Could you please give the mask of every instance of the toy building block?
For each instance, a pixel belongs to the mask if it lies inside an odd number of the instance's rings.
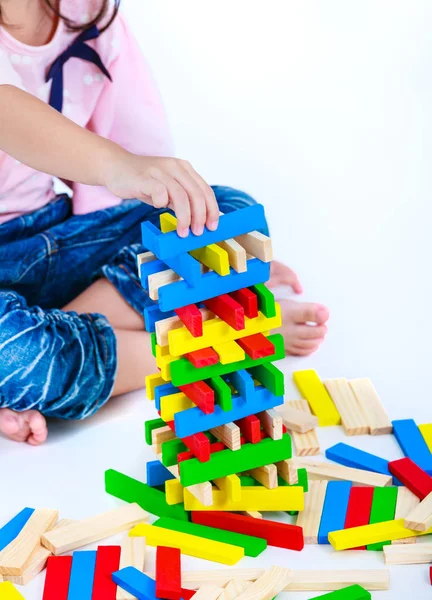
[[[157,459],[156,461],[151,461],[146,463],[147,484],[152,487],[162,486],[166,481],[175,478],[168,470],[165,466],[160,463]]]
[[[432,492],[432,478],[412,460],[408,457],[389,462],[389,471],[422,501],[428,494]]]
[[[207,299],[203,302],[206,307],[217,316],[224,321],[234,329],[239,331],[245,328],[245,315],[243,307],[235,300],[227,294],[222,294],[222,295]]]
[[[182,594],[181,583],[181,553],[179,549],[165,546],[158,546],[156,549],[156,597],[171,600],[180,600]]]
[[[242,369],[249,369],[252,367],[276,361],[285,357],[284,342],[282,334],[271,334],[268,339],[275,345],[275,355],[254,361],[248,357],[237,363],[231,363],[227,365],[216,364],[208,367],[196,368],[184,357],[170,362],[170,376],[174,385],[182,385],[209,378],[224,375]]]
[[[183,283],[180,276],[171,269],[166,268],[165,270],[159,270],[158,272],[148,275],[147,282],[148,292],[151,299],[155,301],[159,300],[159,289],[168,286],[168,284]],[[173,310],[175,307],[174,305],[170,306],[169,310]],[[160,301],[159,302],[160,309],[161,307],[162,309]],[[143,284],[142,274],[141,279]],[[141,268],[141,274],[143,271]]]
[[[155,255],[151,252],[147,251],[142,253],[137,254],[137,262],[138,269],[139,271],[140,266],[145,263],[150,262],[156,259]]]
[[[134,567],[130,566],[113,573],[112,576],[113,582],[127,592],[134,598],[141,600],[156,600],[156,581]]]
[[[213,481],[217,488],[223,492],[230,501],[236,501],[240,500],[241,496],[241,483],[240,479],[237,475],[233,474],[226,477],[218,478]]]
[[[292,579],[292,570],[274,566],[267,570],[250,586],[238,597],[238,600],[270,600],[286,588]]]
[[[215,401],[220,407],[224,411],[229,411],[233,409],[232,400],[232,390],[229,384],[227,384],[223,378],[219,376],[215,376],[208,380],[207,381],[208,385],[214,390],[215,396]]]
[[[182,439],[183,442],[186,446],[192,453],[200,462],[207,462],[210,458],[210,442],[208,438],[201,432]]]
[[[220,527],[208,526],[206,524],[183,522],[172,519],[158,519],[153,525],[157,527],[162,527],[170,530],[184,533],[215,541],[221,542],[243,548],[245,556],[256,557],[262,553],[266,549],[267,545],[266,540],[259,536],[255,536],[251,533],[244,533],[224,530]]]
[[[309,490],[305,495],[305,503],[304,510],[298,514],[296,525],[303,529],[304,541],[305,544],[318,544],[318,535],[325,498],[327,486],[327,481],[312,481],[309,486]]]
[[[143,312],[144,320],[145,330],[151,334],[155,332],[155,325],[157,321],[171,317],[177,314],[173,311],[162,312],[159,308],[158,304],[153,301],[152,303],[145,307]]]
[[[419,532],[408,529],[404,527],[404,519],[399,519],[390,521],[362,526],[344,530],[334,531],[329,534],[329,541],[335,550],[344,550],[357,547],[362,545],[366,545],[424,535],[432,532],[432,528],[426,532]]]
[[[372,598],[370,592],[366,590],[362,587],[356,584],[343,588],[342,589],[335,591],[316,597],[316,600],[322,599],[323,600],[368,600]]]
[[[116,595],[117,587],[112,578],[112,573],[117,571],[119,567],[121,551],[121,546],[99,546],[97,551],[92,600],[116,600]]]
[[[161,346],[166,346],[168,343],[168,332],[173,330],[178,329],[184,326],[183,322],[176,316],[172,316],[167,318],[162,319],[156,322],[155,327],[156,339],[157,343]]]
[[[282,417],[274,410],[270,409],[256,414],[260,422],[265,433],[273,440],[278,440],[282,439],[283,432],[283,428]]]
[[[153,430],[152,435],[152,445],[154,449],[156,454],[159,454],[161,451],[163,443],[173,440],[175,437],[175,433],[172,428],[167,425],[161,428]]]
[[[184,489],[179,480],[176,479],[165,482],[165,497],[167,504],[171,506],[180,504],[184,501],[183,497],[184,493],[183,491]]]
[[[368,487],[352,487],[350,493],[344,528],[346,529],[369,524],[371,515],[371,511],[374,493],[374,488]],[[363,546],[355,549],[359,550],[365,550],[366,546]],[[376,488],[380,490],[385,488]]]
[[[204,381],[200,381],[193,383],[178,387],[189,399],[205,413],[208,414],[214,412],[215,396],[214,390]]]
[[[268,489],[274,489],[278,487],[277,469],[275,464],[267,465],[249,470],[250,475],[257,481],[262,485]]]
[[[212,347],[217,354],[220,362],[222,365],[229,364],[243,360],[246,356],[244,351],[236,341],[232,341],[230,342],[226,342],[222,344],[216,344]]]
[[[259,311],[263,313],[266,317],[270,318],[276,315],[276,308],[274,294],[262,283],[258,283],[252,287],[252,291],[257,295],[258,307]]]
[[[308,401],[312,411],[318,418],[320,426],[326,426],[339,425],[341,421],[340,416],[329,394],[314,370],[298,371],[293,373],[293,379],[297,387],[304,398]]]
[[[261,440],[261,423],[256,415],[249,415],[239,420],[235,423],[239,427],[240,431],[247,441],[253,444],[259,443]]]
[[[292,433],[292,437],[297,456],[312,456],[320,453],[320,449],[319,442],[315,431],[314,429],[304,433],[300,433],[293,431],[289,431]],[[309,415],[312,415],[308,401],[306,400],[299,400],[295,401],[290,401],[285,403],[284,406],[289,408],[293,408],[297,410],[301,410]]]
[[[162,419],[158,418],[157,419],[147,420],[145,423],[145,440],[148,445],[151,445],[153,442],[152,438],[152,434],[153,430],[158,429],[162,428],[160,427],[165,427],[165,423]]]
[[[254,511],[248,510],[246,511],[241,511],[239,514],[250,517],[256,519],[261,519],[263,518],[262,513],[258,512],[260,511]]]
[[[257,333],[238,340],[237,343],[252,360],[256,360],[265,357],[270,356],[274,354],[274,348],[273,344],[269,341],[267,337],[261,333]]]
[[[248,370],[252,377],[277,396],[284,395],[285,391],[284,380],[284,373],[271,363],[259,365]]]
[[[140,571],[144,571],[146,552],[146,545],[145,538],[130,537],[127,534],[123,539],[121,546],[120,565],[120,569],[132,566]],[[133,600],[133,596],[123,589],[119,587],[117,589],[116,600]]]
[[[12,583],[6,581],[0,583],[0,598],[3,600],[25,600],[24,598],[13,585]]]
[[[141,265],[139,270],[142,287],[149,293],[149,277],[153,276],[153,275],[157,276],[161,273],[165,271],[170,271],[170,280],[174,281],[181,278],[175,273],[170,268],[165,263],[158,259],[153,260],[148,262]]]
[[[210,433],[222,442],[225,446],[233,451],[240,450],[241,446],[240,439],[240,429],[236,424],[232,423],[229,423],[210,429]]]
[[[365,413],[360,403],[354,394],[348,382],[345,378],[327,380],[323,382],[341,417],[342,425],[346,434],[350,436],[357,435],[361,435],[370,433],[370,427]]]
[[[421,501],[419,505],[412,510],[405,518],[404,523],[407,528],[422,532],[426,531],[432,527],[432,492],[426,498]]]
[[[253,379],[251,375],[245,370],[238,370],[238,371],[231,373],[227,376],[228,380],[243,399],[243,400],[247,401],[254,396],[255,392],[255,384]]]
[[[73,553],[68,590],[67,600],[92,600],[92,595],[96,562],[96,551],[78,551]],[[60,558],[55,556],[54,560],[58,560]]]
[[[136,524],[148,520],[148,514],[135,503],[117,508],[97,516],[72,523],[65,527],[49,531],[43,534],[41,540],[42,545],[49,549],[55,555],[62,554],[91,543],[95,542],[126,530]]]
[[[233,239],[229,239],[217,243],[217,247],[218,246],[227,253],[229,261],[229,265],[237,272],[241,273],[247,271],[247,257],[245,249],[236,241]]]
[[[162,396],[160,402],[160,412],[162,419],[166,422],[174,420],[176,414],[180,413],[189,409],[193,409],[196,405],[183,392],[179,392],[173,394]]]
[[[271,546],[299,551],[303,549],[304,545],[303,532],[301,527],[283,523],[230,513],[198,511],[192,513],[192,522],[198,524],[216,528],[221,530],[263,538]]]
[[[223,592],[219,596],[218,600],[234,600],[251,585],[251,582],[233,579],[223,588]]]
[[[194,337],[198,337],[202,336],[203,332],[203,315],[202,313],[195,304],[192,304],[176,309],[175,312],[183,324]],[[163,344],[167,344],[166,340]]]
[[[165,467],[170,467],[178,463],[178,454],[182,452],[187,451],[187,448],[180,439],[175,438],[175,439],[169,441],[162,444],[161,462]]]
[[[155,406],[158,411],[161,410],[160,406],[160,402],[162,397],[174,394],[179,393],[179,388],[176,387],[169,383],[164,382],[163,384],[155,388]]]
[[[251,319],[258,317],[258,298],[256,294],[247,288],[243,288],[235,291],[230,294],[243,308],[245,313],[245,316]]]
[[[72,564],[72,556],[65,556],[63,557],[48,557],[46,575],[42,600],[67,600],[68,596],[69,583]]]
[[[209,585],[203,585],[193,596],[194,600],[218,600],[223,592],[224,590],[215,586]]]
[[[169,344],[169,353],[173,356],[181,356],[204,347],[212,346],[244,338],[260,332],[276,329],[281,326],[281,312],[280,305],[276,303],[276,316],[269,318],[260,313],[256,319],[249,319],[245,318],[245,327],[238,332],[224,321],[218,317],[208,320],[203,323],[203,335],[198,338],[193,337],[187,329],[183,327],[169,331],[168,336]]]
[[[366,416],[366,420],[370,429],[371,435],[378,435],[391,433],[393,429],[392,425],[378,395],[370,379],[366,378],[360,378],[349,381],[349,385],[354,394],[357,401]]]
[[[267,236],[257,231],[253,231],[245,235],[238,236],[235,239],[245,250],[248,254],[260,259],[264,262],[271,262],[273,257],[271,239]]]
[[[19,534],[30,518],[34,512],[34,508],[24,508],[7,523],[0,529],[0,552],[13,541]]]
[[[227,450],[220,452],[211,455],[210,460],[206,463],[201,463],[195,459],[181,463],[180,478],[182,485],[187,486],[245,471],[262,466],[280,461],[290,457],[291,453],[291,441],[289,435],[284,435],[281,440],[271,440],[269,437],[263,440],[258,444],[246,444],[239,450],[234,452]]]
[[[344,527],[348,505],[351,488],[351,482],[343,481],[329,481],[327,485],[326,495],[324,503],[318,535],[318,544],[329,544],[329,533]]]
[[[57,520],[59,511],[47,509],[36,509],[31,515],[13,541],[0,552],[0,575],[9,576],[22,576],[24,572],[31,562],[32,553],[39,547],[40,537],[43,534],[53,526]]]
[[[394,519],[395,515],[397,496],[397,487],[387,487],[385,488],[375,488],[372,503],[369,524],[380,523],[386,521],[390,521]],[[381,551],[385,545],[391,544],[391,540],[374,544],[370,544],[366,546],[367,550],[377,551]]]
[[[185,355],[187,359],[197,369],[210,366],[215,365],[219,362],[219,356],[217,352],[212,348],[203,348],[203,349],[195,351]]]
[[[418,426],[421,433],[430,451],[432,452],[432,424],[422,424]]]
[[[306,468],[310,479],[318,479],[350,481],[355,485],[362,485],[376,487],[388,486],[392,484],[392,477],[380,474],[353,468],[322,462],[312,458],[295,457],[294,462],[297,468],[302,467]]]
[[[276,462],[276,466],[278,471],[278,475],[290,485],[294,485],[298,483],[298,470],[293,460],[286,459],[281,461]]]
[[[339,443],[327,449],[325,453],[326,458],[337,463],[345,466],[383,474],[384,475],[390,476],[391,474],[388,467],[388,461],[379,457],[351,446],[344,443]]]
[[[274,511],[303,510],[304,504],[304,495],[303,488],[298,486],[286,487],[279,487],[275,489],[269,489],[260,486],[254,487],[242,487],[242,491],[240,500],[235,502],[227,500],[225,495],[218,490],[213,490],[213,504],[209,507],[201,503],[186,489],[184,493],[185,509],[193,511],[228,511],[233,512],[249,510],[266,511]]]
[[[432,454],[414,420],[410,419],[404,420],[396,420],[392,422],[394,434],[405,456],[409,458],[428,474],[432,476]]]
[[[410,512],[420,503],[419,498],[414,494],[406,487],[399,487],[398,492],[395,515],[395,519],[405,519]],[[396,545],[401,544],[412,544],[417,542],[416,538],[407,538],[400,540],[393,540],[392,543]]]
[[[106,492],[124,501],[137,503],[140,507],[153,514],[161,517],[166,516],[182,520],[188,520],[188,515],[182,506],[169,506],[166,501],[164,493],[124,474],[112,469],[105,472],[105,488]]]
[[[132,529],[130,533],[131,536],[144,536],[148,545],[152,546],[169,545],[170,547],[179,548],[183,554],[222,563],[228,565],[234,565],[244,556],[244,552],[243,548],[225,543],[219,542],[164,528],[146,524],[141,524]]]
[[[304,411],[293,408],[286,404],[285,404],[277,408],[277,411],[282,417],[283,422],[287,429],[300,433],[306,433],[318,426],[318,421],[317,417]]]
[[[155,396],[155,388],[162,385],[166,383],[158,372],[157,374],[153,374],[146,377],[145,382],[146,387],[147,399],[154,400]]]
[[[393,545],[384,547],[384,557],[386,565],[398,565],[425,564],[432,563],[432,544],[428,543],[418,543],[409,546],[405,545]]]
[[[212,506],[213,502],[212,493],[212,484],[209,481],[193,485],[186,488],[199,502],[206,506]],[[168,467],[168,468],[178,481],[180,479],[179,474],[179,467],[176,465]]]

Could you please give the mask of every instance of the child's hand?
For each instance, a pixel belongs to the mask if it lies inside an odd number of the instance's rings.
[[[170,208],[175,212],[178,222],[177,232],[182,237],[187,237],[190,226],[194,235],[202,235],[205,224],[209,230],[214,230],[218,227],[219,209],[212,189],[187,161],[171,158],[139,156],[125,151],[116,146],[116,150],[105,163],[104,176],[105,185],[112,193],[121,198],[137,198],[157,208]]]

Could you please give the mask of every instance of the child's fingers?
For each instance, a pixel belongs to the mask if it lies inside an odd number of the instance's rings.
[[[153,178],[149,178],[142,182],[140,188],[140,194],[138,194],[138,199],[143,201],[147,203],[151,203],[155,208],[164,208],[169,206],[169,200],[168,191],[166,187],[163,183],[158,180]]]
[[[207,215],[205,223],[208,229],[213,230],[217,228],[219,217],[219,210],[215,195],[213,190],[207,183],[194,169],[187,161],[181,161],[184,168],[194,179],[201,189],[204,195]]]
[[[192,232],[196,235],[200,235],[203,233],[206,222],[207,214],[207,208],[204,194],[197,182],[186,170],[180,168],[175,175],[176,180],[180,183],[187,193],[189,198],[191,214],[191,226]]]
[[[191,211],[190,202],[188,194],[182,185],[171,176],[164,174],[160,174],[160,180],[167,189],[169,198],[169,203],[175,213],[177,220],[177,232],[180,237],[186,237],[189,232],[189,228],[191,224]]]

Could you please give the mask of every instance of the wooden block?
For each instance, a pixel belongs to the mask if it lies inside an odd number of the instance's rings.
[[[293,373],[293,379],[303,397],[308,401],[312,411],[318,418],[320,426],[326,426],[339,425],[342,420],[329,394],[314,370],[305,370],[299,371]]]
[[[27,568],[30,564],[33,552],[39,547],[40,536],[52,527],[57,520],[59,511],[47,509],[36,509],[31,515],[15,539],[0,552],[0,574],[8,576],[22,576]]]
[[[134,567],[139,571],[144,572],[146,552],[146,543],[145,538],[133,537],[126,535],[123,540],[121,546],[120,565],[120,569],[128,567]],[[118,587],[117,589],[116,600],[132,600],[135,598],[131,594],[122,588]]]
[[[293,459],[292,461],[288,459],[282,461],[276,462],[277,471],[279,476],[290,485],[294,485],[298,483],[298,471]]]
[[[338,530],[344,527],[351,488],[351,482],[345,481],[329,481],[327,485],[326,495],[322,512],[320,525],[318,533],[318,544],[329,544],[329,533],[333,531]]]
[[[422,424],[418,426],[421,433],[430,451],[432,452],[432,423],[430,424]]]
[[[164,426],[153,430],[151,434],[152,438],[152,445],[155,446],[155,450],[156,454],[160,454],[162,445],[165,441],[166,442],[175,438],[175,432],[168,426]]]
[[[197,406],[206,414],[214,412],[215,400],[215,391],[204,381],[200,381],[182,386],[178,388]]]
[[[273,465],[267,465],[253,469],[249,471],[250,475],[265,487],[268,489],[275,489],[278,487],[277,470],[276,465],[272,464]]]
[[[282,417],[284,425],[290,430],[299,433],[305,433],[313,429],[318,426],[318,421],[317,417],[304,411],[296,409],[285,404],[275,409]]]
[[[160,428],[165,426],[165,422],[162,419],[158,418],[157,419],[153,419],[145,421],[144,426],[145,424],[145,440],[148,445],[153,445],[151,444],[155,441],[152,439],[152,432],[156,429],[160,429]]]
[[[212,490],[212,486],[210,482],[205,482],[193,485],[186,488],[197,500],[205,506],[211,507],[213,504]],[[166,467],[171,473],[178,481],[180,477],[179,472],[179,467],[176,465]]]
[[[193,596],[194,600],[218,600],[223,592],[223,588],[218,587],[210,585],[203,585]]]
[[[148,519],[148,514],[141,508],[136,503],[132,503],[107,512],[97,516],[73,523],[60,529],[53,530],[41,536],[41,541],[42,545],[49,549],[55,555],[62,554],[91,543],[104,539],[133,527],[135,525]]]
[[[292,430],[292,437],[297,456],[311,456],[319,454],[320,450],[319,442],[315,430],[311,430],[306,433],[299,433]],[[300,410],[311,415],[309,404],[306,400],[298,400],[296,401],[290,401],[285,403],[284,406],[298,410]]]
[[[182,392],[171,394],[161,397],[160,402],[160,413],[162,418],[165,422],[174,420],[176,414],[197,406]]]
[[[222,276],[227,276],[230,272],[230,265],[228,252],[217,244],[210,244],[210,245],[191,251],[190,254],[202,264]]]
[[[261,519],[263,518],[261,513],[258,511],[244,511],[239,514],[242,514],[246,516],[250,516],[252,518],[257,519]]]
[[[372,503],[369,524],[380,523],[386,521],[392,521],[395,517],[395,513],[397,497],[397,487],[386,487],[384,488],[375,488]],[[367,545],[367,550],[377,551],[381,551],[385,545],[391,544],[391,541],[386,541]]]
[[[278,440],[282,439],[283,431],[282,424],[283,426],[282,417],[273,409],[261,412],[256,415],[260,421],[262,427],[265,432],[270,438],[274,440]]]
[[[422,500],[432,492],[432,478],[414,462],[409,458],[407,457],[399,460],[389,462],[389,471],[398,479],[412,492],[421,500]]]
[[[186,489],[184,493],[185,509],[195,511],[205,511],[209,510],[220,511],[228,511],[232,512],[249,510],[268,511],[274,511],[303,510],[304,504],[304,495],[303,488],[295,486],[291,487],[279,487],[275,489],[269,489],[260,486],[256,487],[243,486],[240,501],[234,502],[228,501],[223,493],[218,490],[213,490],[213,506],[207,507],[201,503]]]
[[[149,295],[152,300],[157,301],[159,298],[159,288],[175,282],[179,282],[183,279],[171,269],[168,269],[149,275],[148,280]]]
[[[202,336],[203,332],[203,325],[204,315],[198,308],[195,304],[191,304],[174,310],[180,321],[180,325],[183,324],[194,337],[198,337]],[[158,343],[164,345],[168,344],[168,337],[162,343],[158,341]]]
[[[137,263],[138,275],[140,278],[141,272],[141,265],[145,264],[152,261],[156,259],[155,255],[151,252],[150,251],[146,252],[137,254]]]
[[[219,247],[227,252],[230,266],[237,272],[242,273],[247,271],[246,256],[246,251],[236,240],[232,239],[228,239],[217,243]]]
[[[180,600],[182,594],[181,583],[181,553],[179,549],[165,546],[157,546],[156,551],[156,597],[171,600]]]
[[[282,371],[281,371],[273,364],[269,363],[253,367],[248,371],[252,377],[272,393],[277,396],[283,396],[285,393],[285,388],[284,381],[285,377]]]
[[[371,594],[361,586],[354,584],[354,585],[346,587],[336,591],[327,593],[323,595],[316,597],[316,600],[323,599],[332,600],[367,600],[371,599]]]
[[[169,545],[170,547],[179,548],[183,554],[222,563],[228,565],[234,565],[244,556],[244,552],[243,548],[202,538],[192,535],[174,531],[146,524],[140,524],[130,531],[130,536],[144,536],[148,545],[152,546]]]
[[[245,249],[245,251],[249,254],[267,263],[273,261],[273,256],[271,240],[269,237],[257,231],[256,231],[233,238]]]
[[[282,591],[283,591],[292,579],[292,571],[281,567],[274,566],[267,570],[251,585],[238,597],[238,600],[270,600]]]
[[[240,479],[237,475],[233,474],[222,478],[215,479],[213,483],[224,493],[229,501],[236,502],[240,500],[241,496],[241,483]]]
[[[238,345],[236,341],[232,341],[221,344],[215,344],[213,347],[214,351],[218,354],[218,359],[222,365],[231,364],[245,359],[245,351]]]
[[[77,551],[73,553],[72,564],[70,575],[68,595],[66,600],[92,600],[92,596],[96,563],[97,551]],[[133,598],[129,596],[128,599]]]
[[[388,461],[379,457],[343,443],[339,443],[327,449],[325,453],[326,458],[345,466],[364,470],[383,474],[388,476],[391,475],[388,466]]]
[[[173,330],[178,329],[184,326],[184,324],[181,319],[177,316],[173,316],[168,318],[157,321],[155,325],[155,330],[157,343],[161,346],[165,346],[168,345],[168,332]],[[201,314],[197,308],[199,313],[201,318]]]
[[[118,586],[140,600],[156,600],[156,583],[154,579],[146,574],[142,573],[137,569],[133,567],[126,567],[112,574],[112,578],[115,583]]]
[[[309,479],[314,480],[341,480],[350,481],[355,485],[362,485],[376,487],[388,486],[392,484],[392,477],[370,472],[329,463],[325,463],[312,458],[296,457],[293,461],[297,468],[304,467],[308,470]]]
[[[0,529],[0,552],[13,541],[19,534],[30,518],[34,512],[34,508],[24,508],[7,523]]]
[[[362,407],[345,378],[327,380],[323,382],[341,417],[342,425],[345,431],[346,435],[362,435],[370,433],[370,427]]]
[[[258,299],[256,294],[247,288],[244,288],[239,290],[235,291],[230,294],[243,308],[245,312],[245,316],[251,319],[258,317]]]
[[[201,432],[182,439],[183,442],[192,453],[200,462],[207,462],[210,458],[210,440]]]
[[[424,532],[432,527],[432,492],[427,497],[420,502],[406,517],[404,521],[405,527],[418,531]]]
[[[244,329],[245,325],[245,315],[243,307],[235,300],[227,294],[223,294],[212,298],[204,300],[204,306],[224,321],[234,329],[238,331]]]
[[[371,435],[379,435],[392,433],[393,427],[374,387],[370,379],[366,378],[360,378],[349,381],[349,385],[354,394],[357,401],[362,408],[369,426]]]
[[[233,423],[229,423],[224,425],[210,429],[210,433],[218,439],[223,442],[226,447],[234,451],[240,450],[241,446],[240,441],[240,430],[238,426]]]
[[[183,503],[183,491],[184,489],[179,480],[175,479],[174,480],[166,481],[165,484],[165,495],[167,504],[171,506],[176,505]]]
[[[216,365],[219,361],[219,356],[217,352],[212,348],[203,348],[205,349],[198,350],[185,355],[185,356],[191,363],[195,367],[199,369],[200,368]]]
[[[250,586],[251,582],[240,580],[232,579],[225,587],[220,595],[219,594],[218,600],[234,600]]]
[[[43,596],[42,600],[67,600],[68,595],[70,575],[72,564],[72,556],[56,557],[52,556],[48,558],[45,582]]]
[[[296,525],[303,528],[304,540],[305,544],[318,544],[318,534],[326,493],[327,485],[327,481],[311,481],[309,485],[309,491],[304,495],[305,503],[304,510],[298,514]]]
[[[432,455],[423,437],[414,420],[410,419],[404,420],[396,420],[392,422],[394,434],[405,456],[409,458],[428,474],[432,476]]]
[[[432,544],[428,543],[418,543],[414,545],[393,545],[384,547],[384,557],[386,565],[419,564],[427,564],[432,562]]]
[[[370,520],[372,503],[374,494],[374,488],[368,487],[352,487],[350,493],[348,505],[345,522],[344,529],[365,525],[369,524]],[[365,546],[355,548],[358,550],[366,550]]]
[[[266,336],[262,333],[258,333],[238,340],[237,343],[252,360],[256,360],[265,357],[273,355],[275,350],[273,345]]]
[[[410,512],[419,504],[419,498],[414,494],[406,487],[398,487],[398,494],[395,515],[395,519],[405,519]],[[416,538],[407,538],[402,540],[396,540],[392,541],[392,544],[412,544],[416,543]]]
[[[155,388],[166,383],[159,373],[155,373],[157,374],[148,375],[145,380],[147,399],[154,400],[155,396]]]
[[[2,583],[0,579],[0,598],[3,600],[25,600],[24,598],[13,585],[12,583],[8,582],[3,582]]]
[[[259,443],[261,440],[261,423],[256,415],[249,415],[239,420],[236,423],[236,424],[247,441],[253,444]]]
[[[119,566],[121,550],[120,546],[99,546],[97,551],[95,568],[92,600],[116,600],[117,585],[112,578],[112,574],[118,570]]]

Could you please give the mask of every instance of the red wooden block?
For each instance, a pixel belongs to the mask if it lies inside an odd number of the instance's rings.
[[[67,600],[69,588],[70,575],[72,563],[72,556],[52,556],[48,558],[45,583],[43,595],[43,600]]]
[[[282,523],[235,514],[227,512],[202,511],[194,511],[191,513],[193,523],[214,527],[220,529],[248,535],[266,539],[269,545],[282,548],[301,551],[304,546],[303,528],[294,525]]]
[[[187,452],[182,452],[177,455],[177,462],[179,463],[189,459],[196,458],[195,457],[194,453],[190,451],[185,451]],[[221,451],[226,449],[226,446],[221,442],[216,442],[212,444],[210,444],[210,454]]]
[[[352,487],[350,493],[349,500],[345,522],[345,529],[369,524],[374,488],[370,487]],[[365,550],[366,546],[355,548],[358,550]]]
[[[252,319],[258,317],[258,299],[256,294],[247,288],[244,288],[231,293],[231,297],[237,301],[244,309],[245,316]]]
[[[195,304],[192,304],[181,308],[175,309],[176,314],[181,320],[185,326],[190,332],[194,337],[201,337],[203,334],[203,318],[201,312]]]
[[[243,307],[235,300],[227,294],[224,294],[213,298],[203,301],[204,305],[229,325],[236,330],[241,330],[245,328],[245,315]]]
[[[210,440],[201,432],[181,439],[181,440],[189,449],[197,459],[201,462],[207,462],[210,458]]]
[[[261,441],[261,424],[258,418],[254,415],[250,415],[246,417],[235,422],[235,424],[239,427],[241,432],[248,442],[255,444]]]
[[[183,588],[182,589],[182,596],[183,600],[189,600],[196,594],[196,590],[191,590]]]
[[[214,412],[215,396],[214,390],[209,385],[203,381],[199,381],[194,383],[179,386],[180,391],[184,393],[188,398],[206,414],[212,413]]]
[[[97,553],[94,578],[92,600],[116,600],[117,585],[112,581],[112,573],[119,570],[121,547],[119,546],[98,546]]]
[[[283,423],[282,425],[282,430],[283,434],[286,434],[287,433],[287,429],[285,425]]]
[[[259,333],[249,336],[236,340],[237,344],[248,354],[248,356],[254,360],[262,358],[274,354],[275,350],[273,343],[261,333]]]
[[[412,492],[422,500],[432,491],[432,479],[428,474],[409,458],[406,457],[395,461],[390,461],[388,465],[390,472],[406,486]]]
[[[240,444],[243,445],[247,443],[251,443],[242,435],[240,437]],[[264,431],[262,429],[260,432],[260,436],[259,441],[261,441],[267,437],[268,437]]]
[[[181,551],[177,548],[158,546],[156,550],[156,597],[168,600],[178,600],[182,597],[181,578]]]
[[[219,362],[219,357],[216,351],[212,348],[205,348],[186,354],[185,357],[197,368],[201,368],[214,365]]]

